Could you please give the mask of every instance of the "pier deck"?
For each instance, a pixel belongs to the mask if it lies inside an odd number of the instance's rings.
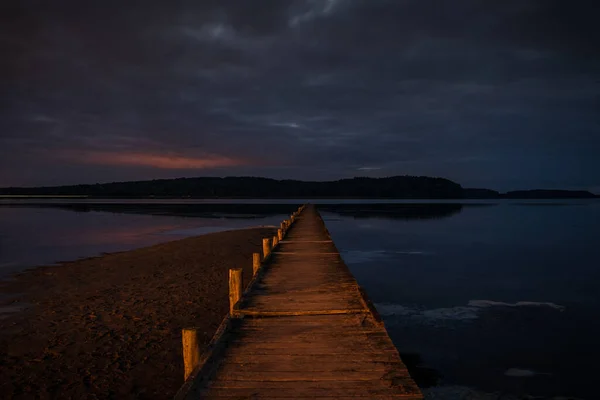
[[[207,351],[176,397],[180,399],[251,399],[330,398],[400,399],[413,400],[422,399],[421,393],[409,374],[381,321],[344,263],[316,209],[309,204],[295,217],[295,221],[261,267],[257,275],[235,307],[233,315],[225,320]]]

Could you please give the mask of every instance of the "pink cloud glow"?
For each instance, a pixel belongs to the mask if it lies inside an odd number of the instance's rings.
[[[62,158],[77,162],[89,164],[124,166],[134,166],[151,167],[163,169],[201,169],[236,166],[248,164],[247,160],[239,159],[217,155],[205,155],[198,157],[193,157],[176,154],[163,153],[121,152],[117,152],[113,153],[109,152],[71,152],[63,154]]]

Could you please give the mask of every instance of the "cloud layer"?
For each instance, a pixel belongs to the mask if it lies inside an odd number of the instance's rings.
[[[65,0],[60,2],[10,0],[3,3],[0,21],[0,49],[4,62],[0,66],[1,103],[0,114],[0,186],[74,183],[179,176],[222,175],[260,175],[279,178],[328,179],[358,175],[381,176],[404,174],[445,176],[468,186],[485,186],[502,190],[529,187],[599,188],[600,182],[600,30],[596,28],[597,6],[594,1],[525,0],[444,2],[423,0],[223,1],[130,2]],[[66,150],[91,157],[60,157]]]

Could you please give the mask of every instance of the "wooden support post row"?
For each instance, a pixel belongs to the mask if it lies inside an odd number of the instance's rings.
[[[182,331],[182,340],[184,367],[184,380],[187,380],[190,375],[198,365],[200,357],[200,341],[197,328],[184,328]],[[243,288],[242,273],[242,269],[229,269],[229,293],[230,315],[234,315],[235,306],[241,298]],[[277,234],[272,240],[268,238],[263,239],[263,253],[265,258],[269,255],[272,250],[284,237],[286,232],[302,211],[306,205],[302,205],[290,217],[282,222],[280,229],[278,229]],[[257,274],[261,265],[261,257],[260,253],[253,253],[253,275]]]
[[[300,207],[299,206],[298,211],[297,211],[291,214],[289,219],[286,219],[282,221],[280,225],[280,229],[278,230],[277,241],[278,242],[283,240],[287,232],[293,223],[294,223],[301,211],[304,207],[304,205]],[[273,247],[275,246],[276,242],[274,241]]]
[[[184,380],[187,380],[190,375],[198,365],[200,357],[200,341],[197,328],[186,328],[182,330],[182,337],[184,368]],[[235,307],[242,297],[243,286],[242,269],[229,269],[229,299],[230,307],[229,312],[232,317],[234,315]],[[303,210],[305,206],[303,205],[297,209],[299,210],[291,215],[290,218],[283,221],[280,228],[272,239],[266,238],[263,239],[263,248],[264,260],[268,257],[272,250],[279,242],[283,240],[286,233],[289,228]],[[253,275],[257,274],[261,265],[261,257],[260,253],[253,253]]]

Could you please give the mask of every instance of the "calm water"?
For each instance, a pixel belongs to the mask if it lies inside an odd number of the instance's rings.
[[[402,201],[391,204],[357,204],[357,200],[341,206],[330,200],[319,208],[343,257],[384,318],[389,332],[407,363],[415,365],[413,372],[430,399],[465,399],[564,398],[597,399],[595,362],[600,356],[600,204],[594,201],[527,202],[509,201],[489,204],[477,202],[462,205],[451,202],[411,204]],[[26,265],[45,263],[142,246],[179,237],[232,228],[276,224],[295,208],[296,201],[262,203],[258,201],[248,205],[186,203],[131,205],[110,204],[65,206],[50,208],[0,208],[0,262],[7,271]]]
[[[337,213],[323,212],[324,219],[342,255],[360,284],[364,286],[384,318],[391,336],[401,353],[420,356],[420,365],[438,374],[437,387],[426,390],[431,398],[450,399],[497,399],[502,394],[514,394],[517,399],[529,395],[551,398],[561,396],[588,399],[599,399],[596,380],[600,355],[600,205],[596,202],[574,202],[563,204],[506,203],[487,206],[465,206],[458,210],[431,213],[432,219],[393,219],[384,213],[348,212],[341,216]]]
[[[116,204],[107,210],[104,205],[74,205],[43,207],[16,207],[0,206],[0,279],[30,267],[100,255],[107,252],[123,251],[196,235],[227,230],[261,226],[276,226],[295,208],[291,205],[280,207],[273,212],[268,212],[262,208],[250,208],[228,207],[219,209],[214,206],[187,208],[182,209],[171,205],[167,208],[156,203],[149,207],[141,205],[128,206]],[[97,209],[106,211],[93,211]]]

